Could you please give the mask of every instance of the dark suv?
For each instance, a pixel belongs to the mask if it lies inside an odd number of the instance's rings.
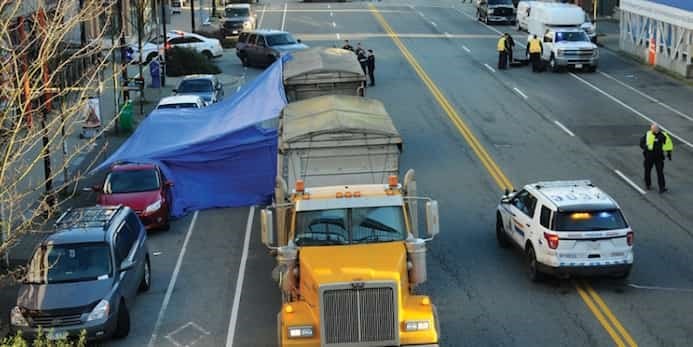
[[[244,66],[269,66],[282,55],[290,52],[309,48],[308,46],[295,39],[290,33],[284,31],[272,30],[257,30],[255,31],[242,32],[239,36],[236,46],[236,53]]]
[[[479,0],[477,4],[477,19],[486,23],[495,22],[505,22],[511,24],[515,24],[516,20],[516,11],[515,6],[512,0]]]
[[[145,291],[150,288],[151,274],[146,231],[134,211],[124,206],[108,207],[96,206],[69,210],[57,220],[53,233],[38,245],[28,265],[27,274],[19,290],[17,304],[10,312],[11,329],[13,334],[21,330],[23,335],[33,340],[40,329],[47,334],[48,339],[60,339],[67,336],[76,337],[84,330],[88,340],[104,339],[110,337],[124,337],[128,335],[130,326],[130,311],[138,291]]]

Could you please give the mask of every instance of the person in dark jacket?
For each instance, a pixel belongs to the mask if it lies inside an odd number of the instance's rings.
[[[644,161],[644,177],[646,188],[651,190],[651,172],[653,165],[656,169],[659,192],[663,193],[667,191],[663,170],[665,155],[670,161],[672,158],[673,144],[669,135],[666,131],[661,131],[657,124],[652,124],[649,131],[640,139],[640,146],[643,151]]]
[[[357,55],[358,56],[361,52],[364,56],[366,55],[366,51],[362,46],[360,42],[358,42],[356,48],[355,47],[355,52]]]
[[[368,49],[367,64],[368,70],[368,74],[370,78],[370,86],[375,86],[375,79],[374,75],[375,65],[375,56],[372,49]]]
[[[515,45],[514,41],[512,37],[509,33],[505,33],[506,38],[505,42],[507,59],[511,64],[513,61],[513,49]]]
[[[354,50],[353,45],[352,47],[349,43],[349,40],[344,40],[345,44],[342,47],[342,49],[348,50],[353,52]]]
[[[367,63],[368,59],[363,49],[359,50],[357,50],[357,58],[360,65],[363,71],[364,75],[366,75],[368,74],[367,69]]]

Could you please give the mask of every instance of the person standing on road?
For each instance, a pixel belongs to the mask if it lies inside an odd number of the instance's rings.
[[[512,37],[508,32],[504,34],[506,38],[505,44],[507,55],[507,60],[512,63],[513,61],[513,49],[515,45],[514,41]]]
[[[374,69],[375,71],[375,56],[372,49],[368,49],[367,64],[368,70],[368,74],[370,78],[370,86],[375,86]]]
[[[661,131],[657,124],[652,124],[649,131],[640,139],[640,146],[643,151],[644,161],[644,177],[646,188],[651,190],[651,172],[653,165],[656,169],[659,192],[663,193],[667,191],[663,170],[664,166],[664,162],[665,154],[670,161],[672,159],[673,143],[669,135],[666,131]]]
[[[362,49],[358,50],[357,48],[356,55],[357,53],[357,58],[360,65],[365,76],[366,75],[368,74],[367,69],[367,63],[368,59],[366,55],[364,50]]]
[[[507,65],[507,61],[506,40],[506,36],[502,34],[498,41],[497,45],[498,55],[499,53],[497,67],[499,70],[506,69]]]
[[[527,52],[529,55],[532,66],[532,72],[541,72],[540,62],[541,64],[541,56],[543,53],[543,46],[541,42],[534,34],[533,37],[528,43],[527,48]]]
[[[357,56],[361,53],[363,53],[364,57],[366,55],[366,51],[362,46],[360,42],[358,42],[356,48],[355,47],[355,52],[357,55]]]
[[[348,50],[353,52],[354,50],[353,45],[352,47],[349,43],[349,40],[344,40],[345,44],[343,45],[342,49]]]

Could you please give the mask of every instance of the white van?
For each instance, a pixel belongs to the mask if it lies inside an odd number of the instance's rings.
[[[591,40],[582,27],[585,22],[585,14],[582,8],[571,4],[553,3],[543,3],[535,2],[531,8],[527,26],[530,40],[534,34],[543,41],[543,52],[542,59],[548,62],[551,70],[555,72],[564,67],[571,67],[579,69],[584,69],[591,72],[596,70],[599,60],[599,49]]]
[[[528,23],[529,17],[531,13],[531,9],[535,4],[540,2],[538,1],[519,1],[516,12],[516,25],[518,31],[528,31]]]

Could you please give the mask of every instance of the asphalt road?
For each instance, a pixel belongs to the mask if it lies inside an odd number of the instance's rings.
[[[527,37],[507,26],[488,27],[474,20],[472,5],[449,1],[397,1],[306,4],[271,0],[257,5],[259,27],[289,30],[312,46],[341,46],[343,38],[375,50],[377,85],[367,90],[367,95],[384,101],[405,141],[401,168],[415,168],[420,192],[440,202],[442,232],[429,248],[429,282],[422,288],[439,308],[444,346],[690,346],[693,339],[693,270],[691,213],[691,179],[693,131],[693,89],[602,48],[598,73],[569,72],[533,74],[529,68],[495,71],[497,31],[512,33],[518,42]],[[151,234],[153,289],[139,298],[133,313],[133,330],[127,339],[106,344],[112,346],[272,346],[276,340],[276,316],[280,300],[279,291],[269,277],[274,261],[260,244],[256,207],[207,211],[175,221],[170,232]],[[458,116],[515,187],[539,180],[588,178],[619,201],[636,234],[636,262],[629,280],[592,279],[534,284],[528,281],[520,252],[498,249],[494,235],[495,207],[500,194],[499,177],[491,175],[452,121]],[[643,193],[641,152],[636,144],[652,119],[677,136],[674,160],[665,164],[670,192],[660,196],[654,190]],[[230,49],[219,62],[225,75],[252,79],[260,70],[242,68]],[[406,57],[384,28],[384,23],[395,32],[410,58]],[[423,73],[440,92],[435,96],[420,77]],[[447,114],[438,102],[445,98],[456,114]],[[421,69],[411,68],[414,59]],[[368,6],[375,5],[378,15]]]

